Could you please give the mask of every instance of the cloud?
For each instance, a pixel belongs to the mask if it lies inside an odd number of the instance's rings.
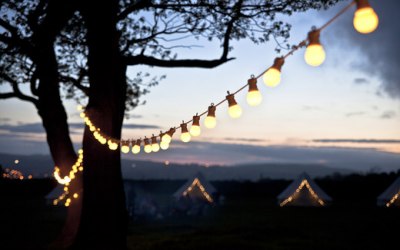
[[[250,138],[237,138],[227,137],[222,139],[225,141],[240,142],[266,142],[269,141],[264,139]]]
[[[364,78],[355,78],[353,82],[356,84],[369,84],[370,82],[368,79]]]
[[[346,113],[345,115],[346,117],[361,116],[366,114],[366,112],[358,111],[360,112],[354,112]]]
[[[389,111],[385,111],[381,114],[380,118],[385,119],[391,119],[395,117],[396,116],[396,112],[391,110],[387,110]]]
[[[322,143],[352,143],[369,144],[392,143],[396,143],[394,144],[400,143],[400,140],[394,139],[315,139],[311,141],[313,142]]]

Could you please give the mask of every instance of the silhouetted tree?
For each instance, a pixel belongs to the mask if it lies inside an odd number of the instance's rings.
[[[327,7],[338,0],[267,1],[246,0],[152,1],[128,0],[100,1],[78,0],[32,0],[28,1],[4,0],[0,2],[0,84],[8,84],[11,90],[0,94],[0,99],[17,98],[32,103],[37,109],[47,135],[47,141],[54,162],[65,175],[76,158],[69,132],[66,113],[62,101],[62,96],[87,102],[87,112],[94,123],[106,134],[115,138],[120,138],[124,114],[139,104],[139,97],[147,92],[147,88],[155,85],[162,77],[150,78],[148,73],[139,72],[133,78],[127,77],[127,67],[141,65],[164,67],[189,67],[214,68],[233,59],[229,55],[232,40],[251,39],[255,44],[267,42],[270,38],[281,38],[284,44],[289,36],[290,25],[275,20],[277,14],[290,15],[294,12]],[[124,194],[120,164],[120,153],[99,144],[91,135],[90,131],[85,129],[83,141],[84,156],[83,193],[82,210],[80,201],[71,203],[64,230],[61,238],[66,245],[75,242],[76,247],[120,249],[126,246],[126,218]],[[219,41],[222,53],[214,59],[207,60],[191,58],[179,60],[175,49],[190,47],[185,40],[194,38],[198,41]],[[71,188],[74,192],[82,189],[82,183],[79,178]]]

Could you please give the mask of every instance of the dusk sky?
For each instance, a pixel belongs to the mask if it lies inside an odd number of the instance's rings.
[[[242,118],[234,120],[228,116],[226,102],[217,108],[217,128],[210,130],[202,126],[202,135],[187,144],[179,143],[179,131],[175,134],[171,149],[161,153],[129,155],[122,157],[161,161],[231,165],[242,163],[284,162],[317,163],[333,166],[351,166],[351,162],[375,162],[383,167],[387,164],[400,166],[400,70],[400,54],[398,46],[400,42],[400,26],[396,20],[400,2],[393,0],[369,1],[379,16],[380,23],[376,32],[367,35],[357,34],[352,25],[354,7],[321,33],[321,40],[326,52],[326,61],[319,67],[315,68],[307,65],[303,60],[304,48],[287,59],[282,69],[282,83],[276,88],[267,88],[260,79],[257,84],[263,96],[262,104],[252,108],[246,104],[246,90],[235,96],[243,111]],[[141,99],[147,103],[130,112],[131,119],[124,120],[123,139],[151,136],[190,119],[197,113],[203,113],[212,102],[217,103],[224,98],[228,90],[232,92],[244,85],[252,74],[257,75],[270,66],[277,55],[274,49],[277,43],[272,39],[268,44],[255,45],[249,41],[234,42],[231,56],[237,58],[215,69],[201,69],[132,67],[129,72],[134,75],[139,71],[147,72],[154,76],[164,75],[168,76]],[[40,118],[31,104],[9,99],[0,101],[0,152],[16,154],[49,154]],[[290,17],[277,17],[292,24],[290,44],[296,44],[303,39],[313,25],[319,27],[350,1],[345,1],[327,11],[309,11],[305,13],[296,13]],[[198,58],[211,59],[219,57],[221,52],[218,44],[188,39],[184,41],[185,46],[194,44],[202,46],[179,50],[179,58]],[[77,149],[81,146],[83,127],[74,101],[65,101],[71,126],[72,136]],[[0,84],[0,91],[4,92],[8,89]],[[374,163],[365,167],[367,171]]]

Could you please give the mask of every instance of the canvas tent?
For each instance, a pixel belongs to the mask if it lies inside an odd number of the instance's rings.
[[[292,182],[283,192],[278,195],[278,202],[281,207],[286,206],[324,206],[332,200],[330,196],[325,193],[306,173],[302,173],[299,177]]]
[[[378,196],[377,200],[377,204],[378,206],[395,207],[400,207],[400,175],[382,194]]]
[[[206,180],[204,176],[200,173],[197,173],[194,177],[190,179],[180,188],[173,194],[173,197],[178,200],[184,198],[188,198],[195,201],[206,201],[210,203],[214,203],[215,201],[215,195],[217,191],[213,185]]]

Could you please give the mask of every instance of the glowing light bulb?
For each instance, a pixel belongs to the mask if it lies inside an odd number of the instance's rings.
[[[186,143],[190,141],[191,140],[191,136],[189,132],[188,133],[187,124],[185,123],[183,123],[179,126],[181,126],[181,135],[180,137],[181,141]]]
[[[279,58],[275,58],[273,65],[263,74],[263,80],[266,86],[270,87],[274,87],[278,86],[281,80],[281,68],[284,63],[284,58],[282,57],[277,57]]]
[[[73,199],[74,197],[75,199],[79,197],[78,193],[74,193],[73,195]]]
[[[129,153],[130,149],[129,142],[125,141],[127,142],[122,142],[121,145],[121,152],[126,153],[124,154]]]
[[[161,149],[163,150],[167,150],[169,147],[169,143],[165,142],[166,141],[161,141],[160,146]]]
[[[212,105],[208,107],[208,112],[207,116],[204,121],[204,125],[209,129],[217,127],[216,126],[216,118],[215,114],[216,108],[213,103]]]
[[[86,116],[84,112],[81,112],[80,115],[81,118],[85,118],[85,116]]]
[[[149,139],[145,138],[144,141],[144,149],[145,153],[151,153],[152,151],[152,147],[150,143],[149,144]]]
[[[379,22],[379,19],[373,8],[370,5],[367,0],[356,0],[357,8],[357,9],[354,15],[353,24],[355,29],[359,32],[363,34],[367,34],[372,32],[375,31],[378,26]]]
[[[116,150],[118,148],[118,144],[117,143],[112,141],[113,140],[108,140],[108,145],[110,150]]]
[[[324,61],[326,56],[325,53],[324,49],[319,40],[319,30],[313,30],[309,32],[308,37],[309,43],[306,49],[306,51],[304,55],[304,58],[307,64],[308,64],[315,67],[321,65]]]
[[[226,97],[226,98],[228,102],[229,107],[228,112],[232,119],[233,118],[239,118],[241,116],[242,112],[242,110],[240,106],[239,106],[234,98],[234,96],[233,94],[229,94],[229,91],[228,94]]]
[[[162,142],[169,143],[172,141],[172,137],[176,130],[174,129],[176,128],[170,128],[170,130],[166,132],[166,133],[162,135],[161,140]]]
[[[155,136],[153,134],[151,148],[152,152],[158,152],[160,148],[160,147]]]
[[[201,134],[200,123],[200,116],[196,115],[197,116],[193,116],[193,121],[192,125],[190,129],[190,134],[195,137],[200,135]]]
[[[84,109],[82,105],[77,105],[77,110],[79,111],[83,111],[83,109]]]
[[[256,106],[260,104],[262,100],[262,97],[257,87],[257,79],[253,78],[252,78],[248,80],[249,90],[247,94],[247,101],[250,106]]]

